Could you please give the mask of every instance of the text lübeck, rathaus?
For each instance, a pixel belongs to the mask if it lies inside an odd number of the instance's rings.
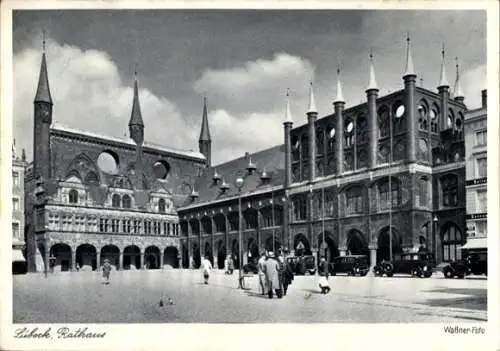
[[[79,328],[71,329],[67,327],[62,327],[57,329],[56,334],[57,338],[61,339],[72,338],[103,338],[106,336],[106,332],[98,333],[88,331],[87,327],[83,328]],[[44,330],[40,330],[40,329],[36,327],[31,329],[24,327],[25,328],[20,328],[15,331],[15,338],[22,338],[45,339],[53,339],[52,328],[48,328]]]

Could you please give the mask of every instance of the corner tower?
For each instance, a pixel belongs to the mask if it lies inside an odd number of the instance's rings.
[[[211,167],[211,138],[209,128],[207,108],[207,100],[205,95],[204,100],[203,109],[202,122],[199,140],[199,151],[204,155],[206,159],[206,163],[207,167]]]
[[[53,102],[51,96],[49,85],[45,49],[45,33],[43,39],[43,50],[38,85],[34,101],[34,145],[33,149],[34,173],[35,178],[40,176],[47,181],[51,178],[50,142],[49,137],[52,120],[52,114]]]

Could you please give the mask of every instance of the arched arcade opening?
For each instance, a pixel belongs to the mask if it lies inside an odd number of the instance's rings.
[[[325,232],[318,235],[318,247],[319,249],[318,254],[318,258],[325,257],[327,262],[331,262],[334,258],[340,256],[339,252],[338,247],[334,240],[329,232]]]
[[[145,249],[144,256],[144,264],[146,269],[160,269],[161,252],[159,248],[155,246],[150,246]]]
[[[130,245],[130,246],[125,247],[123,257],[123,269],[130,270],[140,269],[140,254],[141,256],[140,248],[134,245]]]
[[[389,227],[387,226],[380,231],[378,238],[377,259],[377,263],[385,260],[386,261],[390,260],[390,248],[391,246],[390,237],[391,239]],[[401,238],[398,232],[395,228],[392,228],[392,255],[402,252],[401,243]]]
[[[96,249],[93,245],[87,244],[83,244],[77,247],[76,254],[76,263],[81,271],[86,271],[93,270],[97,269],[97,253]]]
[[[69,245],[62,243],[58,243],[53,245],[50,249],[50,257],[54,258],[53,265],[54,271],[68,271],[72,269],[72,265],[71,248]]]
[[[172,268],[178,268],[178,250],[176,247],[172,246],[168,246],[164,251],[164,265],[168,266]],[[187,254],[187,247],[186,249],[186,256]],[[183,260],[184,262],[184,258],[183,256]]]
[[[100,258],[100,263],[101,267],[103,263],[105,259],[107,259],[113,268],[118,269],[119,265],[120,251],[118,247],[110,244],[105,246],[101,249]]]
[[[348,232],[347,239],[347,253],[353,255],[365,255],[368,257],[368,261],[370,261],[370,253],[367,241],[362,233],[358,230],[354,229]]]
[[[305,235],[301,234],[297,234],[294,238],[294,246],[295,256],[311,255],[312,254],[310,244]]]

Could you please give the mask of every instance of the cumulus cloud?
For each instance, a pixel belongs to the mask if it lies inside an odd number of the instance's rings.
[[[132,81],[122,82],[117,66],[105,52],[93,50],[83,50],[75,46],[63,45],[49,40],[47,55],[49,82],[54,103],[53,122],[73,128],[114,137],[128,138],[128,123],[130,116],[133,96]],[[174,148],[197,149],[197,133],[184,121],[177,106],[165,97],[155,95],[147,89],[139,88],[139,96],[145,127],[145,140]],[[27,157],[31,159],[33,144],[33,100],[37,85],[41,56],[41,51],[27,48],[14,55],[14,135],[18,140],[17,145],[27,148]]]
[[[466,71],[462,75],[461,80],[461,84],[464,91],[465,98],[465,102],[469,109],[477,108],[481,106],[481,90],[486,89],[487,85],[486,64],[483,64]]]
[[[201,77],[194,85],[194,90],[199,93],[207,93],[210,97],[213,104],[235,115],[242,114],[242,117],[249,113],[268,113],[275,110],[282,105],[284,92],[288,87],[297,92],[297,99],[303,98],[307,90],[302,88],[307,86],[307,82],[313,77],[315,68],[308,60],[285,53],[277,53],[270,59],[260,59],[248,62],[240,66],[218,70],[210,69],[205,71]]]

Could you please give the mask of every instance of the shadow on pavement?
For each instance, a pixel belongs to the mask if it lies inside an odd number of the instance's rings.
[[[246,291],[246,293],[247,295],[252,297],[268,299],[268,296],[267,295],[263,295],[260,293],[248,291]]]
[[[316,294],[321,294],[321,291],[320,290],[310,289],[301,289],[301,291],[303,291]]]

